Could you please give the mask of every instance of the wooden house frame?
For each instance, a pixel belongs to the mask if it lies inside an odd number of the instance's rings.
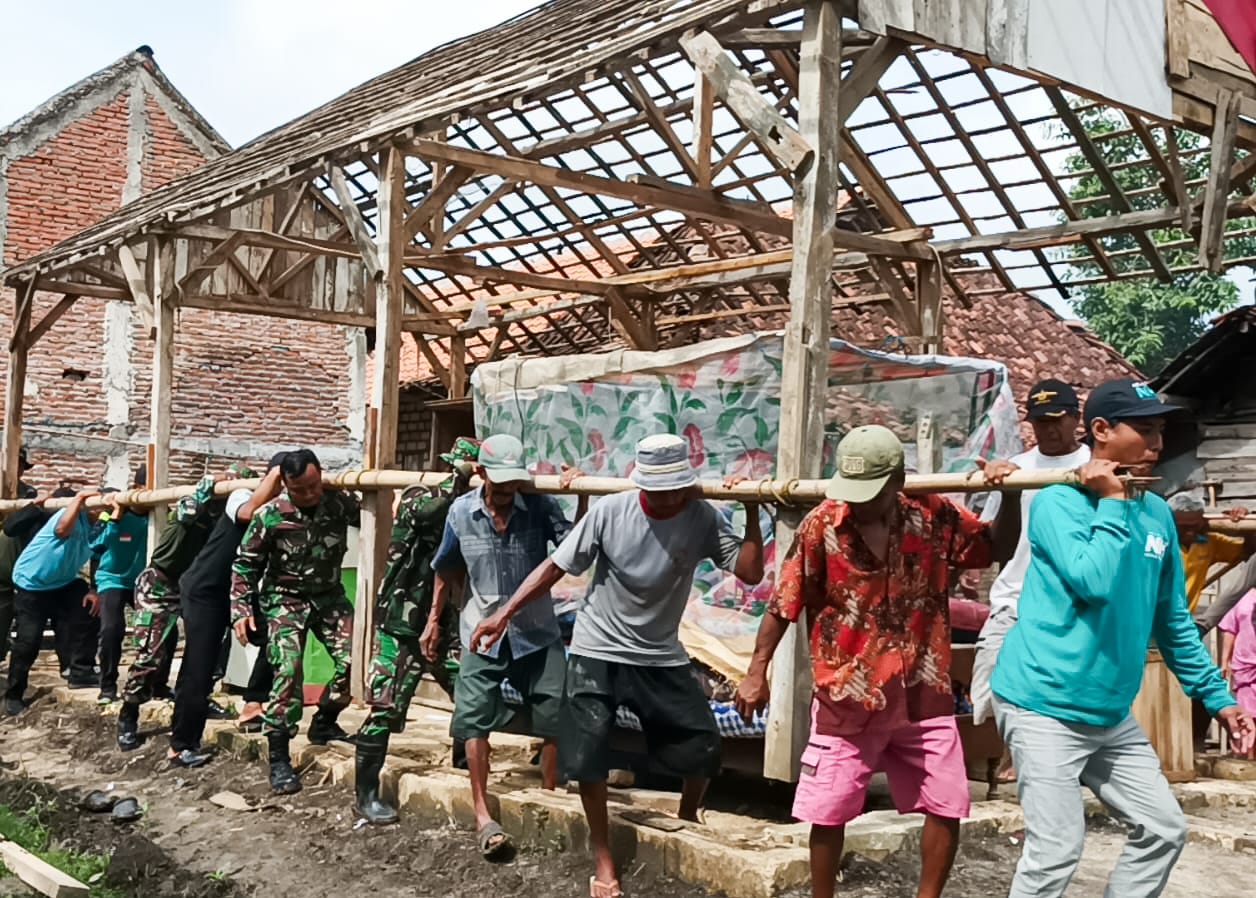
[[[1246,261],[1221,257],[1223,234],[1254,229],[1250,199],[1256,160],[1256,80],[1198,0],[1087,0],[1086,11],[1139,7],[1152,32],[1111,51],[1152,72],[1153,99],[1104,95],[1107,83],[1082,60],[1038,61],[1034,18],[1051,14],[1043,0],[556,0],[501,25],[435,49],[127,205],[115,215],[2,274],[16,292],[4,426],[4,489],[16,489],[26,357],[61,314],[83,295],[133,302],[155,337],[151,433],[153,486],[167,485],[174,335],[179,308],[214,309],[374,329],[375,353],[364,468],[388,468],[396,462],[399,351],[412,338],[452,400],[466,396],[468,366],[506,354],[567,354],[618,344],[646,350],[702,338],[702,323],[789,310],[777,478],[817,477],[822,433],[814,391],[823,378],[833,303],[885,302],[910,344],[930,352],[941,338],[944,290],[963,302],[973,289],[1060,291],[1081,283],[1174,275]],[[765,773],[790,780],[805,733],[809,685],[804,641],[791,636],[778,655]],[[366,596],[379,578],[393,496],[371,492],[363,519],[360,582]],[[1133,136],[1139,149],[1119,166],[1142,171],[1151,187],[1125,192],[1104,153],[1103,142]],[[1179,127],[1201,132],[1207,175],[1191,179],[1174,135]],[[355,663],[370,649],[370,602],[357,603]],[[1092,112],[1118,121],[1116,131],[1092,136],[1083,125]],[[1071,190],[1081,178],[1098,179],[1100,193],[1078,201]],[[652,250],[661,245],[690,262],[656,265]],[[36,321],[36,292],[59,296]],[[1082,169],[1062,170],[1063,154],[1086,160]],[[958,269],[994,276],[964,281]]]

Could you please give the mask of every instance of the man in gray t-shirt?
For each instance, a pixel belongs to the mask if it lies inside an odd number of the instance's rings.
[[[738,539],[714,507],[700,499],[686,441],[673,435],[657,435],[640,441],[632,480],[641,490],[619,494],[598,502],[548,560],[534,570],[500,611],[480,623],[471,637],[471,648],[478,651],[500,639],[512,617],[529,603],[544,596],[566,574],[594,568],[586,599],[578,613],[569,654],[560,718],[559,765],[565,777],[579,781],[596,867],[590,890],[598,898],[619,893],[609,846],[606,779],[609,771],[610,737],[618,705],[626,706],[640,719],[652,764],[684,779],[679,816],[696,821],[708,780],[719,770],[719,734],[709,705],[679,639],[679,627],[698,564],[707,558],[751,585],[763,577],[763,549],[757,505],[748,505],[745,540]]]

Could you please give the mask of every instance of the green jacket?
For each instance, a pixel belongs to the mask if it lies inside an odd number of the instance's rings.
[[[416,638],[422,634],[430,611],[434,590],[434,574],[431,563],[441,540],[452,497],[439,489],[420,486],[410,488],[403,494],[393,526],[387,554],[385,571],[376,598],[376,621],[381,630],[399,638]]]

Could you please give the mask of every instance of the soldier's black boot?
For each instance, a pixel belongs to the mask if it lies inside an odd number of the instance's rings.
[[[307,735],[310,743],[316,745],[326,745],[332,741],[354,742],[355,738],[342,729],[337,721],[341,709],[320,706],[311,721]]]
[[[284,733],[268,733],[270,776],[270,783],[273,791],[278,794],[293,794],[301,791],[302,785],[298,775],[292,766],[289,751],[289,736]]]
[[[356,740],[355,777],[355,790],[356,794],[355,813],[364,818],[372,825],[386,825],[398,822],[397,812],[381,798],[379,791],[380,785],[380,775],[387,751],[388,737],[387,733],[377,737],[359,735]]]
[[[123,751],[130,751],[140,748],[140,743],[138,732],[140,705],[126,701],[120,710],[117,725],[117,745]]]

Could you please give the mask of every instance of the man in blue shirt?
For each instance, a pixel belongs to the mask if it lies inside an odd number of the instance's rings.
[[[37,657],[44,629],[50,619],[57,621],[57,627],[67,631],[64,643],[70,653],[70,688],[86,688],[94,685],[94,640],[88,630],[94,630],[99,601],[82,575],[93,556],[89,540],[91,520],[83,505],[98,492],[89,488],[77,494],[68,507],[55,513],[25,548],[14,565],[12,576],[15,590],[16,632],[11,655],[4,711],[11,716],[22,713],[30,669]],[[83,613],[84,607],[90,610],[90,616]]]
[[[1152,898],[1161,894],[1185,842],[1186,822],[1161,770],[1159,759],[1129,709],[1140,687],[1150,639],[1186,690],[1225,725],[1239,751],[1250,743],[1254,730],[1203,646],[1187,606],[1181,558],[1173,515],[1164,499],[1131,486],[1120,475],[1148,473],[1162,449],[1165,416],[1176,409],[1163,403],[1148,386],[1125,378],[1098,385],[1085,402],[1084,419],[1094,455],[1080,470],[1081,486],[1053,486],[1042,491],[1032,504],[1028,530],[1032,554],[1018,607],[1018,618],[1001,649],[991,681],[995,718],[1018,771],[1018,790],[1026,821],[1025,847],[1010,891],[1011,898],[1060,898],[1080,861],[1085,835],[1085,812],[1078,782],[1088,787],[1130,828],[1130,839],[1109,880],[1105,898]]]
[[[469,640],[477,625],[500,608],[526,578],[570,532],[572,526],[553,497],[519,492],[532,479],[524,466],[524,449],[518,438],[494,434],[481,444],[476,471],[485,485],[458,498],[450,507],[442,542],[431,564],[436,573],[432,606],[421,644],[433,648],[442,610],[450,598],[466,597],[460,621],[461,659],[455,690],[451,736],[465,741],[479,848],[484,857],[496,857],[509,848],[509,839],[488,810],[489,734],[505,725],[514,716],[500,692],[505,679],[523,696],[531,713],[531,733],[544,739],[541,761],[544,788],[556,788],[558,713],[563,691],[566,661],[552,602],[538,601],[512,620],[505,638],[482,652],[473,651]],[[573,469],[563,471],[563,483],[569,483],[581,474]],[[587,498],[580,498],[577,518],[587,509]]]
[[[114,496],[105,525],[92,542],[92,552],[98,563],[94,575],[96,591],[100,599],[101,624],[99,657],[100,667],[100,702],[107,703],[117,701],[119,667],[126,627],[125,608],[134,605],[135,583],[146,562],[148,521],[146,511],[120,507]],[[147,480],[145,466],[140,466],[135,473],[133,489],[143,488]]]

